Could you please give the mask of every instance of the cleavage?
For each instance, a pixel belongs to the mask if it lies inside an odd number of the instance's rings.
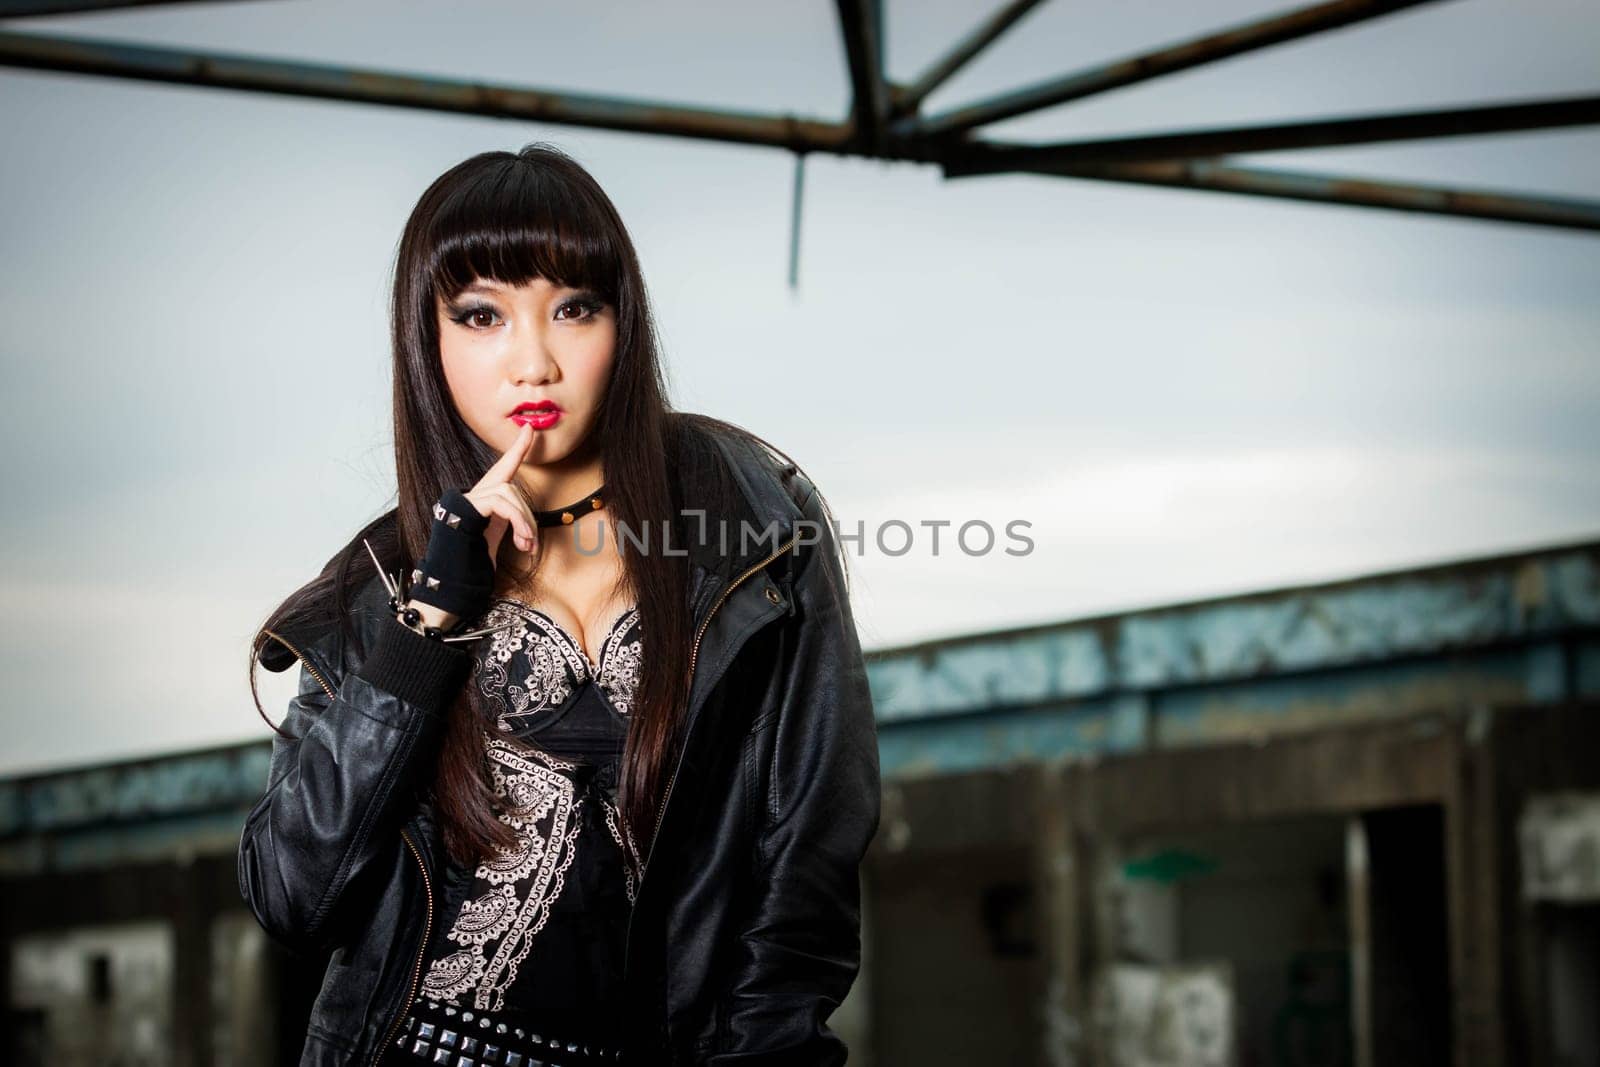
[[[597,641],[596,655],[591,655],[581,640],[575,636],[572,629],[564,624],[547,609],[509,596],[497,597],[539,615],[559,633],[560,638],[584,659],[590,677],[597,677],[604,664],[597,656],[603,658],[606,645],[624,619],[633,611],[633,607],[626,607],[611,619]]]

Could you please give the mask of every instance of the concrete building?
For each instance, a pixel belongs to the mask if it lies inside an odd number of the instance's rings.
[[[866,924],[862,979],[833,1017],[858,1063],[886,1067],[1000,1063],[1158,1065],[1600,1064],[1600,615],[1600,541],[872,652],[885,788],[883,822],[864,869]],[[233,859],[242,819],[266,783],[269,742],[261,742],[0,781],[0,970],[10,1063],[244,1065],[292,1062],[321,964],[288,957],[268,943],[239,900]]]

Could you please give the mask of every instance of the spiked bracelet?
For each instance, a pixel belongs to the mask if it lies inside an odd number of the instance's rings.
[[[499,625],[476,629],[467,629],[472,619],[469,615],[460,617],[450,626],[444,628],[423,625],[421,612],[409,604],[413,600],[427,601],[418,596],[414,586],[406,582],[404,574],[389,575],[370,541],[363,540],[368,552],[389,595],[388,608],[403,625],[425,636],[447,643],[468,642],[514,624],[506,622]]]
[[[445,627],[438,627],[424,624],[422,613],[415,606],[409,606],[409,601],[402,601],[399,593],[391,596],[388,603],[391,612],[395,614],[398,620],[412,630],[427,637],[443,640],[456,636],[466,631],[468,624],[467,619],[458,619]]]

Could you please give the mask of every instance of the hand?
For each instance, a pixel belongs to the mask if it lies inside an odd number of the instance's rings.
[[[532,428],[523,426],[515,442],[470,490],[446,489],[437,503],[429,541],[409,589],[407,606],[415,607],[429,625],[444,627],[462,618],[473,619],[482,614],[490,604],[499,549],[507,532],[512,530],[517,544],[532,553],[540,543],[532,511],[513,478],[532,441]]]
[[[507,531],[514,531],[514,544],[522,551],[533,554],[538,548],[538,529],[527,501],[514,479],[532,443],[535,431],[524,422],[515,441],[473,488],[464,494],[481,515],[489,517],[490,522],[485,534],[491,559],[497,566],[499,548]]]

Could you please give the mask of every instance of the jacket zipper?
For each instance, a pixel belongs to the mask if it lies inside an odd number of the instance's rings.
[[[382,1040],[376,1048],[372,1062],[375,1067],[385,1053],[399,1026],[402,1017],[414,998],[420,981],[423,958],[430,940],[434,906],[434,900],[430,880],[420,852],[403,827],[400,831],[401,836],[414,855],[421,871],[427,896],[427,909],[423,934],[420,942],[408,992]]]
[[[789,541],[764,560],[746,571],[724,589],[697,630],[691,652],[689,675],[692,680],[699,647],[704,633],[717,610],[732,592],[749,577],[770,564],[795,544],[800,534],[796,533]],[[653,851],[683,756],[681,750],[664,792],[643,864],[640,871],[640,886],[636,893],[642,890],[644,874],[653,855]]]
[[[263,631],[290,650],[325,691],[331,700],[337,698],[334,690],[321,674],[299,650],[287,640],[275,632],[267,630]]]

